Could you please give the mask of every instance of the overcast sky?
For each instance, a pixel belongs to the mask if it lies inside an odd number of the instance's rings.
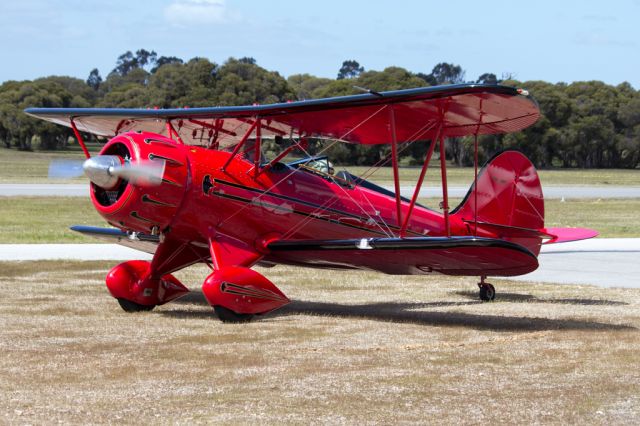
[[[176,56],[186,60],[199,55],[221,64],[229,57],[254,57],[259,65],[287,76],[298,73],[307,73],[334,78],[343,60],[355,59],[367,69],[380,70],[395,64],[415,72],[430,72],[436,63],[444,61],[462,65],[468,80],[475,80],[483,72],[510,73],[520,80],[572,81],[601,80],[612,85],[627,81],[640,90],[640,0],[580,1],[567,0],[505,1],[452,1],[402,0],[390,1],[310,0],[108,0],[0,0],[0,81],[30,79],[50,75],[68,75],[86,79],[91,69],[97,66],[104,78],[114,67],[116,58],[125,51],[145,48],[166,56]]]

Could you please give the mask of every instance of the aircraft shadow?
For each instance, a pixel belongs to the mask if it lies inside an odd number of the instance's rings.
[[[603,306],[612,306],[629,305],[628,303],[620,301],[597,299],[567,298],[539,298],[531,294],[511,293],[498,291],[496,295],[496,301],[532,303],[557,304],[570,304],[577,305],[594,306],[598,305]],[[455,294],[473,300],[478,300],[478,291],[458,291],[453,293]]]
[[[465,327],[474,329],[500,331],[580,330],[607,331],[614,330],[635,330],[636,328],[628,325],[610,324],[594,321],[575,319],[554,319],[535,317],[518,317],[502,315],[481,315],[472,313],[456,312],[428,311],[427,308],[481,304],[481,301],[457,302],[410,303],[387,302],[355,305],[294,300],[290,304],[258,319],[264,321],[270,318],[305,315],[365,319],[384,322],[403,323],[444,327]],[[212,308],[205,311],[196,311],[179,308],[157,312],[163,315],[180,319],[197,318],[215,318]],[[193,292],[177,300],[174,304],[187,304],[208,305],[202,293]]]

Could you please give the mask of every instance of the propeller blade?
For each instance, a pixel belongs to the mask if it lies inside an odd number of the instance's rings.
[[[83,161],[79,160],[53,160],[49,165],[48,176],[49,178],[58,179],[68,179],[78,177],[83,175]]]

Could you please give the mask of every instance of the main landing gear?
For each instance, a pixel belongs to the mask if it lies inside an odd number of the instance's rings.
[[[203,293],[209,304],[213,307],[216,314],[221,321],[227,323],[241,323],[250,321],[254,316],[268,313],[289,303],[289,299],[272,283],[268,279],[257,272],[248,268],[236,266],[225,266],[215,271],[207,277],[202,287]]]
[[[485,282],[486,277],[481,275],[481,281],[482,282],[478,283],[479,289],[479,298],[483,301],[487,302],[490,301],[494,301],[496,293],[495,288],[492,284]]]
[[[219,305],[215,305],[217,306],[213,306],[215,312],[217,316],[222,322],[227,323],[243,323],[250,322],[254,316],[254,314],[245,314],[237,313],[229,309]]]
[[[118,298],[117,300],[119,304],[124,311],[129,313],[140,312],[147,312],[153,310],[157,305],[144,305],[122,298]]]
[[[170,274],[166,274],[159,277],[151,273],[151,266],[150,262],[138,260],[132,260],[120,264],[111,269],[107,275],[106,280],[107,287],[112,296],[117,299],[123,310],[127,312],[142,312],[154,310],[155,306],[167,303],[189,292],[189,290]]]

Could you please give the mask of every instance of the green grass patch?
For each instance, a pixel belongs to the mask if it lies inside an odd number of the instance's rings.
[[[107,226],[105,221],[98,215],[88,198],[78,197],[0,197],[0,243],[96,243],[100,241],[79,234],[68,229],[72,225]]]
[[[100,241],[72,232],[68,228],[73,225],[108,226],[104,220],[97,214],[88,198],[76,197],[0,197],[0,243],[95,243]],[[601,237],[640,237],[640,199],[624,199],[602,200],[585,199],[562,202],[558,200],[546,200],[545,205],[546,227],[585,227],[599,230]],[[437,204],[431,199],[419,200],[429,207],[438,211]],[[451,206],[455,206],[462,200],[450,199]]]
[[[627,237],[625,238],[640,237],[640,199],[583,199],[579,200],[575,199],[564,202],[557,200],[545,200],[545,225],[549,227],[586,227],[599,231],[601,237],[612,238]]]
[[[616,186],[640,186],[640,170],[612,169],[559,169],[555,170],[538,170],[542,185],[559,185],[605,186],[609,185]],[[470,186],[474,177],[474,168],[461,168],[449,166],[447,170],[447,181],[449,185],[464,186]],[[378,168],[369,179],[381,185],[393,185],[393,172],[391,167]],[[418,178],[421,169],[417,167],[403,167],[399,169],[401,185],[414,185]],[[426,174],[425,181],[431,186],[440,186],[441,179],[439,165],[432,164]],[[355,175],[360,176],[366,173],[368,176],[372,170],[368,167],[355,166],[344,168]],[[343,170],[339,166],[337,170]]]
[[[61,160],[76,160],[81,161],[85,158],[82,152],[78,146],[75,144],[73,149],[62,151],[36,151],[30,152],[20,151],[13,149],[0,148],[0,183],[73,183],[86,181],[84,177],[67,180],[57,179],[48,179],[48,173],[49,165],[52,161]],[[91,152],[95,152],[98,148],[91,148]]]
[[[602,238],[631,238],[640,237],[640,199],[572,199],[564,202],[557,199],[545,200],[545,227],[583,227],[597,230]],[[422,204],[436,211],[441,212],[438,206],[439,198],[419,199]],[[459,198],[450,198],[449,203],[452,209],[463,200]]]

